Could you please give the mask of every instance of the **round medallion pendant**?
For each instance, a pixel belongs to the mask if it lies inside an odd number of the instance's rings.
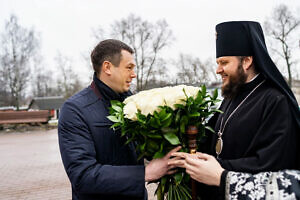
[[[222,138],[219,137],[216,144],[216,152],[218,156],[221,152],[223,147],[223,142]]]

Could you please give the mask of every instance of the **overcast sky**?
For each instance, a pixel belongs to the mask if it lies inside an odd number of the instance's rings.
[[[19,24],[28,28],[33,27],[40,35],[42,43],[41,52],[45,60],[44,65],[49,68],[53,67],[53,60],[59,51],[73,60],[76,72],[83,76],[87,74],[82,56],[83,52],[90,52],[96,43],[91,30],[101,25],[105,29],[109,29],[110,25],[115,21],[127,17],[131,12],[151,22],[164,18],[170,26],[176,39],[171,47],[167,49],[164,53],[168,58],[177,58],[180,53],[190,54],[205,59],[209,57],[215,58],[215,25],[220,22],[232,20],[254,20],[263,23],[271,15],[272,9],[279,4],[284,3],[294,12],[300,13],[300,0],[254,0],[250,1],[232,0],[150,0],[56,0],[0,0],[0,32],[4,31],[4,24],[11,14],[15,14],[19,19]]]

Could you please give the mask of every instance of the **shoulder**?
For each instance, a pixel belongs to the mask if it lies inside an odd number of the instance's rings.
[[[64,118],[68,118],[75,115],[79,115],[79,116],[84,114],[87,107],[96,103],[97,102],[101,102],[103,101],[99,101],[99,97],[94,94],[93,90],[89,87],[86,88],[80,91],[65,101],[66,102],[62,105],[60,113],[60,119],[63,115]]]
[[[76,106],[74,107],[82,108],[87,106],[93,103],[94,103],[100,99],[94,94],[93,90],[89,87],[86,88],[80,91],[74,95],[67,99],[62,108],[66,107],[69,105]]]
[[[262,90],[264,91],[267,96],[274,96],[272,97],[279,96],[284,96],[284,94],[276,87],[272,84],[267,81],[262,85]]]
[[[260,90],[261,97],[262,97],[270,103],[273,102],[283,102],[287,104],[287,98],[285,94],[284,96],[284,93],[273,85],[267,82],[266,82]]]

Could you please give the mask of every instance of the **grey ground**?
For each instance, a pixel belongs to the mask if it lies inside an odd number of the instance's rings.
[[[41,130],[29,131],[20,133],[16,132],[6,133],[0,132],[0,200],[13,200],[17,199],[24,200],[66,200],[71,199],[71,190],[69,181],[63,167],[59,151],[57,135],[57,129],[53,129],[49,130]],[[156,199],[153,194],[155,189],[155,184],[150,184],[147,187],[150,200]]]

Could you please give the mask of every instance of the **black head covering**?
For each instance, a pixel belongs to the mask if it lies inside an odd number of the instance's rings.
[[[263,74],[266,79],[271,82],[288,97],[289,104],[290,107],[298,127],[300,127],[300,111],[296,100],[294,95],[286,82],[269,55],[267,49],[265,42],[263,31],[259,23],[250,21],[233,21],[221,23],[216,26],[216,57],[229,56],[253,56],[255,66],[259,72]]]

